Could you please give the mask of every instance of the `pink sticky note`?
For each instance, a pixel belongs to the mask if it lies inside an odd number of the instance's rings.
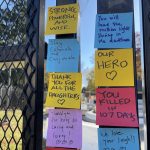
[[[136,107],[135,88],[99,88],[97,89],[96,90],[96,124],[102,126],[119,126],[124,127],[137,127],[139,126],[138,123]]]
[[[81,148],[82,144],[82,114],[81,110],[67,109],[50,109],[49,112],[49,116],[48,129],[46,145],[48,147],[57,147],[74,148]]]

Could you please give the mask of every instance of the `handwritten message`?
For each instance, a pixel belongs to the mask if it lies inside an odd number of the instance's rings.
[[[136,107],[135,88],[99,88],[97,89],[96,90],[96,123],[97,125],[106,126],[115,126],[134,127],[138,127],[138,123]]]
[[[99,128],[98,131],[99,148],[99,150],[140,150],[139,145],[139,140],[138,129],[128,128]]]
[[[114,50],[100,50],[96,51],[95,55],[95,82],[96,86],[134,86],[134,76],[133,57],[133,49],[118,49]]]
[[[81,73],[50,73],[49,76],[49,84],[47,97],[46,102],[46,106],[48,107],[52,107],[69,108],[80,108],[80,102],[81,86],[82,80]]]
[[[79,51],[80,49],[78,41],[74,39],[53,39],[49,40],[48,50],[47,61],[46,71],[49,72],[78,72],[79,56]]]
[[[58,147],[75,148],[81,148],[82,142],[82,113],[80,110],[62,109],[50,109],[49,112],[49,120],[47,137],[47,141],[46,146],[49,147]]]
[[[46,148],[46,150],[76,150],[78,149],[74,149],[70,148],[72,149],[66,148]]]
[[[133,13],[121,13],[117,14],[97,14],[96,19],[96,23],[95,40],[95,48],[131,48],[132,46],[132,31]]]
[[[78,16],[79,8],[78,4],[71,4],[67,5],[63,5],[54,7],[49,7],[48,10],[48,15],[46,29],[46,35],[55,34],[64,34],[75,33],[77,32],[77,28]]]

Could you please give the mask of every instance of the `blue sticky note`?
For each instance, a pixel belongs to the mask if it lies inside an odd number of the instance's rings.
[[[131,48],[132,46],[132,35],[133,17],[133,13],[118,13],[114,14],[97,14],[96,19],[95,39],[95,48]]]
[[[46,71],[49,72],[78,72],[79,56],[80,47],[78,41],[75,39],[51,39],[50,41],[49,39],[48,48],[47,58]]]
[[[99,150],[140,150],[139,142],[139,138],[138,129],[134,128],[99,128],[98,131],[98,136]]]

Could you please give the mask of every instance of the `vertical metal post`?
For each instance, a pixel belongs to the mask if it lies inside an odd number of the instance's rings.
[[[117,0],[106,0],[108,1],[101,0],[97,0],[97,12],[98,14],[102,13],[103,15],[103,13],[107,14],[114,13],[121,13],[130,12],[134,12],[134,7],[133,0],[121,0],[123,1]],[[132,47],[134,52],[133,54],[134,60],[133,64],[134,62],[134,80],[136,92],[136,101],[137,99],[136,104],[137,112],[138,114],[138,107],[137,90],[137,84],[136,67],[136,57],[135,53],[136,49],[135,44],[135,37],[134,22],[134,18],[133,21],[133,25],[132,42]],[[150,108],[149,110],[149,115],[150,113]],[[149,58],[150,58],[150,54],[149,53]],[[149,91],[149,95],[150,97],[150,93]],[[149,103],[150,105],[150,100]],[[142,0],[144,1],[146,0]],[[150,59],[149,60],[150,63]],[[150,24],[149,25],[150,27]],[[149,84],[150,86],[150,83]],[[149,122],[150,124],[150,121]],[[140,138],[139,139],[140,141]]]
[[[26,32],[27,40],[25,48],[26,55],[25,62],[25,67],[27,79],[26,84],[24,88],[24,92],[26,96],[27,102],[27,103],[24,110],[23,111],[23,131],[22,135],[23,141],[23,150],[42,150],[43,133],[43,106],[44,74],[44,53],[45,49],[44,36],[44,30],[45,24],[44,20],[45,10],[45,0],[28,0],[27,3],[27,25]]]
[[[150,0],[142,0],[142,7],[143,13],[142,11],[143,25],[143,37],[144,53],[144,65],[145,67],[144,69],[145,73],[144,71],[145,79],[145,91],[146,107],[146,113],[147,129],[147,149],[150,149]]]
[[[77,0],[56,0],[56,4],[57,6],[62,5],[73,4],[77,2]],[[56,38],[59,39],[72,39],[76,38],[76,34],[65,34],[63,35],[56,35]]]
[[[35,118],[35,149],[38,150],[42,150],[43,132],[43,104],[44,86],[44,55],[45,47],[44,36],[45,22],[44,18],[45,14],[45,0],[34,0],[36,6],[38,11],[37,24],[38,34],[36,43],[38,43],[37,48],[37,56],[36,62],[37,64],[36,69],[37,67],[36,78],[36,85],[37,89],[35,99],[35,104],[36,110],[35,108],[36,113]]]
[[[133,0],[112,0],[114,1],[110,0],[105,1],[103,0],[97,0],[97,13],[119,13],[132,11],[131,12],[134,10],[133,5]]]

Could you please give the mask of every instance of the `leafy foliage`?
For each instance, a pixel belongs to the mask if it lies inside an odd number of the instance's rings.
[[[88,83],[86,90],[89,91],[95,91],[95,83],[94,74],[94,70],[92,69],[87,75],[86,79]]]
[[[9,2],[7,3],[4,1],[3,0],[0,4],[0,39],[0,46],[6,45],[7,43],[7,47],[9,44],[10,46],[16,44],[23,44],[21,43],[25,42],[25,36],[26,14],[26,2],[27,4],[26,0],[9,0]]]

